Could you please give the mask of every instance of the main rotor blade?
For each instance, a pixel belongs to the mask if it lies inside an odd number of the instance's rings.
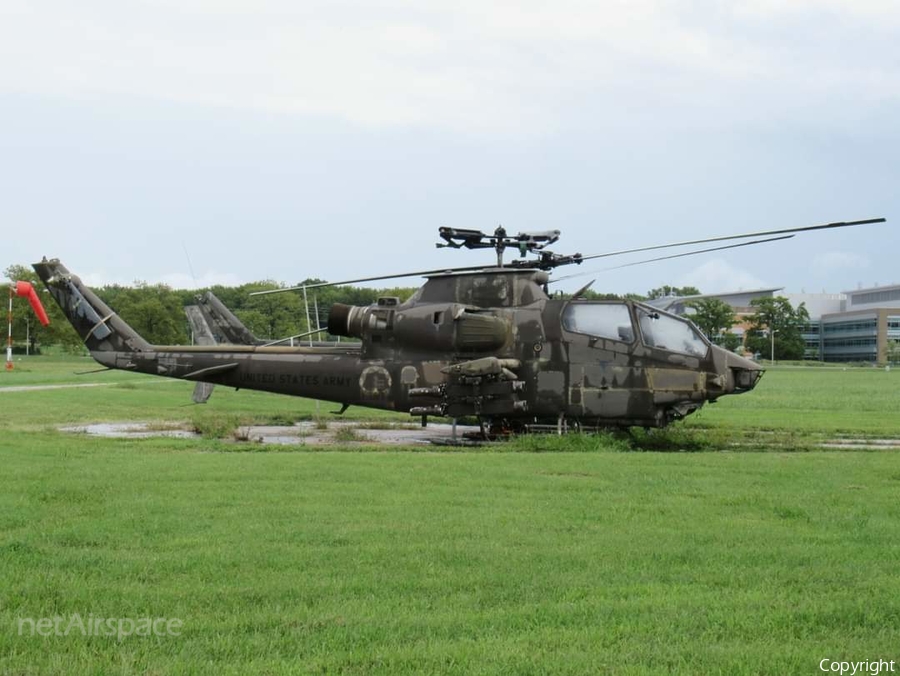
[[[778,235],[828,229],[832,229],[884,222],[885,218],[877,218],[846,222],[837,222],[819,225],[763,231],[754,232],[735,235],[720,236],[702,239],[685,241],[659,245],[655,245],[585,256],[580,257],[582,261],[594,259],[668,248],[754,237]]]
[[[795,233],[817,230],[832,229],[884,222],[885,218],[877,218],[856,221],[831,223],[818,225],[722,236],[628,249],[585,256],[575,256],[565,262],[575,262],[662,249],[754,237]],[[486,265],[453,267],[358,278],[333,282],[325,282],[254,292],[248,295],[255,296],[307,289],[311,289],[376,281],[462,272],[471,272],[488,269],[494,266]],[[721,247],[694,252],[686,255],[718,250],[732,247]],[[543,269],[539,264],[535,264],[533,269]],[[758,244],[769,240],[759,240]],[[555,281],[570,278],[562,277]]]
[[[436,269],[395,274],[387,275],[383,275],[332,282],[320,282],[312,284],[289,287],[277,289],[253,292],[248,295],[252,296],[263,295],[299,290],[353,284],[364,282],[377,281],[410,277],[435,275],[440,274],[459,272],[466,272],[484,270],[492,266],[480,265],[474,266]]]
[[[716,247],[707,248],[698,250],[637,261],[621,265],[604,268],[596,270],[581,272],[556,278],[548,283],[553,283],[569,279],[590,275],[599,272],[603,272],[665,260],[696,255],[704,253],[753,245],[794,238],[794,234],[770,238]]]

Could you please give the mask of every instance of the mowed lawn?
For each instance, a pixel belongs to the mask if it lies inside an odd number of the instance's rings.
[[[140,380],[103,387],[0,395],[0,658],[0,674],[190,673],[818,673],[820,660],[896,659],[900,640],[900,456],[895,452],[629,452],[608,438],[571,446],[548,439],[544,452],[517,452],[519,445],[461,450],[290,449],[208,440],[115,440],[57,433],[51,420],[190,420],[189,386]],[[867,380],[874,395],[855,396],[862,380],[844,380],[840,407],[831,407],[831,429],[868,434],[866,411],[896,417],[899,377],[874,370],[771,371],[755,393],[717,403],[692,422],[692,433],[739,431],[743,405],[752,428],[786,434],[791,401],[799,414],[829,409],[814,402],[834,385],[833,373]],[[22,620],[85,617],[180,619],[180,635],[108,637],[18,635]],[[217,390],[203,415],[240,410],[284,416],[309,405],[285,398]],[[900,421],[880,421],[878,434],[900,436]]]
[[[776,367],[766,372],[754,391],[742,395],[726,397],[685,420],[688,426],[706,426],[733,429],[766,429],[808,432],[843,433],[874,436],[900,437],[900,368],[842,367]]]

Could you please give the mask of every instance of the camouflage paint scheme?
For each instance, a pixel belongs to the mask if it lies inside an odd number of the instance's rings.
[[[366,307],[335,304],[329,314],[328,333],[357,339],[361,342],[309,347],[258,344],[173,346],[150,345],[57,260],[44,260],[33,267],[98,362],[108,367],[194,381],[320,399],[343,404],[409,412],[413,415],[476,416],[497,426],[519,428],[537,424],[592,426],[663,426],[724,395],[748,391],[755,386],[763,372],[756,363],[709,344],[689,322],[635,302],[596,302],[548,297],[546,271],[496,267],[472,272],[433,275],[407,302],[385,297]],[[623,317],[615,337],[596,335],[574,326],[575,317],[597,311]],[[651,324],[660,321],[688,338],[692,349],[672,350],[650,340]]]

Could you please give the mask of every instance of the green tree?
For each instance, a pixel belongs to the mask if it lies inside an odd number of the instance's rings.
[[[888,362],[893,364],[900,362],[900,340],[890,340],[887,346],[886,358]]]
[[[726,332],[722,334],[720,345],[727,350],[734,352],[742,345],[742,338],[733,332]]]
[[[588,289],[583,293],[581,297],[587,300],[616,301],[621,300],[629,300],[644,301],[648,300],[646,296],[635,293],[631,293],[619,294],[598,292]]]
[[[700,290],[692,286],[677,287],[668,285],[664,285],[664,286],[652,289],[647,292],[646,296],[648,300],[669,296],[689,296],[700,295]]]
[[[802,327],[809,322],[810,316],[803,302],[795,309],[785,296],[754,298],[750,305],[756,308],[756,312],[749,317],[750,329],[747,341],[748,348],[765,356],[770,356],[774,332],[774,355],[776,359],[798,360],[804,358],[805,344],[802,335]]]
[[[686,303],[687,307],[694,308],[694,313],[689,317],[710,340],[716,343],[720,343],[722,332],[732,327],[735,320],[735,315],[732,307],[727,303],[717,298],[703,298]]]
[[[288,291],[281,293],[251,296],[253,292],[283,288],[280,284],[269,280],[243,285],[242,290],[247,298],[239,311],[232,310],[259,339],[274,340],[307,332],[306,316],[300,292]],[[312,315],[312,304],[309,309]]]
[[[189,341],[186,320],[183,312],[184,294],[162,284],[151,285],[144,282],[136,282],[134,287],[111,285],[95,289],[96,294],[140,335],[152,344],[166,345],[183,344]]]

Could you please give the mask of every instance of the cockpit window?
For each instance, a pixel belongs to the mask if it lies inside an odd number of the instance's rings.
[[[638,320],[644,344],[649,347],[653,347],[698,357],[704,357],[708,350],[708,345],[698,331],[686,320],[663,313],[643,308],[637,307]]]
[[[627,305],[619,303],[570,303],[564,311],[562,319],[563,327],[568,331],[629,343],[634,341],[634,332],[631,316]]]

